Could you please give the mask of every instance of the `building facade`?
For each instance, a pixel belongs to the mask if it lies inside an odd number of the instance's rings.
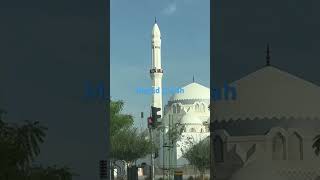
[[[212,166],[214,174],[216,180],[251,180],[255,179],[268,180],[320,180],[320,158],[315,155],[312,145],[314,141],[314,137],[320,133],[320,87],[316,85],[267,64],[268,65],[232,83],[237,89],[237,99],[234,101],[223,101],[215,102],[213,107],[212,130],[212,141],[215,166]]]

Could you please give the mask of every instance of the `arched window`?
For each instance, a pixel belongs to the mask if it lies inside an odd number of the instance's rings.
[[[200,131],[202,134],[203,130],[202,127]]]
[[[272,155],[273,160],[285,160],[286,158],[286,153],[285,140],[284,136],[280,133],[277,133],[275,137],[273,139],[273,143],[272,141],[273,146],[273,150]]]
[[[191,128],[190,131],[191,132],[196,132],[195,128]]]
[[[215,136],[214,141],[214,158],[216,162],[223,162],[224,160],[223,142],[220,136]]]
[[[171,106],[173,107],[173,113],[177,113],[177,110],[176,105]]]
[[[201,107],[201,111],[204,112],[205,112],[205,106],[202,102]]]
[[[199,111],[199,104],[196,104],[195,107],[195,111]]]
[[[181,109],[181,107],[178,103],[177,108],[177,113],[180,113]]]
[[[289,160],[303,160],[303,149],[302,138],[299,134],[295,132],[296,133],[291,134],[288,140],[288,156]]]

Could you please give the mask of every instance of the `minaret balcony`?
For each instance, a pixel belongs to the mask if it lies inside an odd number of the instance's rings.
[[[155,69],[150,69],[150,73],[163,73],[163,70],[162,69],[158,69],[154,68]]]
[[[160,46],[152,45],[152,48],[155,49],[160,49],[161,47]]]

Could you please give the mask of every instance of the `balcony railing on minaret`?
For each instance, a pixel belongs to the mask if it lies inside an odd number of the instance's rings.
[[[150,69],[150,73],[163,73],[163,69],[162,69],[152,68],[154,69]]]

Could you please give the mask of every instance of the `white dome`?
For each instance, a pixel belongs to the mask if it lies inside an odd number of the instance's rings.
[[[155,37],[160,37],[161,35],[160,30],[157,24],[158,23],[155,23],[152,30],[152,36]]]
[[[181,88],[185,91],[183,92],[174,94],[170,99],[170,101],[182,100],[191,99],[205,99],[210,100],[210,89],[197,83],[193,82],[194,83],[189,84],[186,86],[185,86]]]
[[[182,124],[197,124],[202,125],[202,121],[196,116],[190,113],[186,113],[188,114],[185,114],[182,118],[180,122]]]

